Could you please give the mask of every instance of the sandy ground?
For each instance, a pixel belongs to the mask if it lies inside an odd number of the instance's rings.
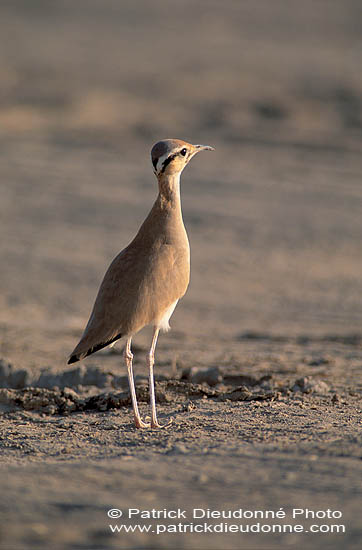
[[[40,549],[182,548],[187,550],[257,548],[360,548],[361,534],[362,254],[362,97],[360,1],[253,2],[79,1],[46,2],[2,1],[0,9],[0,262],[0,375],[1,437],[0,547],[5,550]],[[172,332],[160,337],[157,353],[157,396],[161,421],[174,420],[168,430],[139,432],[133,427],[121,345],[92,356],[81,365],[64,365],[86,323],[101,277],[112,258],[132,239],[157,194],[148,153],[153,143],[167,136],[215,146],[215,152],[194,159],[182,177],[183,210],[192,250],[191,286],[172,317]],[[196,519],[192,509],[286,511],[285,519],[261,520],[261,524],[301,524],[305,532],[190,532],[192,524],[255,525],[258,519]],[[146,328],[134,341],[136,381],[143,416],[148,414],[145,358],[151,332]],[[127,518],[127,509],[185,510],[188,532],[171,532],[175,519]],[[151,525],[149,532],[112,533],[109,526]],[[313,513],[330,509],[343,515],[335,518],[311,517]],[[309,516],[292,517],[292,509],[310,509]],[[109,508],[124,511],[121,519],[107,517]],[[327,526],[325,533],[311,533],[312,524]],[[345,525],[345,532],[329,532],[333,525]]]

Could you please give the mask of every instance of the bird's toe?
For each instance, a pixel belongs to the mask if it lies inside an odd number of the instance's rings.
[[[164,428],[168,428],[172,423],[172,417],[168,422],[162,425],[160,424],[159,423],[157,419],[155,420],[151,420],[151,422],[150,427],[156,429]]]

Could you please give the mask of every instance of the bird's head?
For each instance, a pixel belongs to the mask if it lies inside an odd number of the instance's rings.
[[[212,147],[205,145],[193,145],[182,140],[174,139],[166,139],[156,143],[153,147],[151,152],[151,156],[154,172],[158,178],[162,177],[164,175],[174,175],[181,172],[192,158],[199,152],[205,150],[213,150]]]

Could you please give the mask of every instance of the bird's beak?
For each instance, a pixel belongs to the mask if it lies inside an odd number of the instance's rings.
[[[196,149],[195,153],[205,150],[209,150],[212,151],[215,149],[212,147],[207,145],[203,145],[197,144],[198,145],[194,145],[195,150]]]

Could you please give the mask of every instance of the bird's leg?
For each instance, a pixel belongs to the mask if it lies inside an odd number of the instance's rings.
[[[154,357],[155,349],[159,332],[159,328],[155,328],[154,331],[151,347],[149,353],[147,357],[147,361],[149,369],[149,389],[150,395],[151,417],[151,428],[162,428],[167,427],[171,424],[172,420],[164,425],[160,425],[157,418],[155,397],[154,378],[153,371],[154,361]]]
[[[131,338],[128,338],[126,344],[124,351],[124,356],[127,368],[129,384],[134,414],[134,420],[136,428],[145,428],[150,427],[150,423],[145,423],[141,418],[138,407],[134,381],[132,363],[133,355],[131,351]]]

